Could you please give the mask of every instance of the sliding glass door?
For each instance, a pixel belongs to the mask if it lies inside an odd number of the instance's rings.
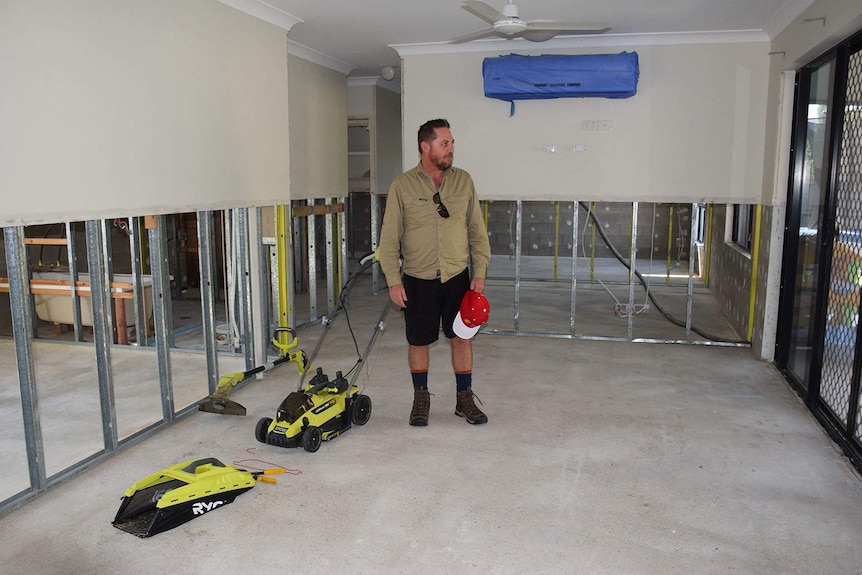
[[[833,58],[812,69],[801,72],[798,78],[794,143],[794,180],[788,199],[788,228],[786,234],[786,257],[793,256],[793,266],[785,266],[785,289],[793,289],[792,294],[783,294],[786,300],[792,299],[792,305],[785,307],[789,329],[782,330],[785,367],[796,384],[804,389],[808,388],[814,345],[816,295],[818,291],[821,253],[817,247],[823,243],[821,223],[824,217],[824,205],[829,173],[829,145],[831,111],[831,96],[835,66]],[[788,274],[791,269],[795,271],[792,275]]]
[[[788,196],[777,364],[827,430],[857,465],[862,467],[862,436],[860,380],[862,376],[862,338],[859,317],[862,310],[862,34],[834,49],[819,60],[799,71],[797,77],[791,175]]]

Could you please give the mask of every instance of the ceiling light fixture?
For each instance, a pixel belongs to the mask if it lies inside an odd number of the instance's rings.
[[[514,18],[508,18],[494,22],[493,27],[494,31],[497,32],[508,35],[512,35],[526,30],[527,26],[527,22],[516,17]]]

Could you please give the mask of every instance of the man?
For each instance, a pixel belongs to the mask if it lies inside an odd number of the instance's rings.
[[[459,338],[453,330],[453,322],[468,288],[480,293],[484,290],[487,268],[490,258],[490,248],[477,194],[471,177],[466,171],[453,167],[454,143],[449,124],[444,118],[426,122],[418,129],[419,165],[395,178],[388,195],[377,257],[388,282],[390,299],[405,312],[408,360],[414,387],[414,400],[409,422],[413,426],[427,426],[430,409],[430,394],[428,390],[429,345],[437,341],[441,324],[445,335],[450,340],[452,365],[455,373],[457,396],[455,413],[473,424],[486,423],[488,417],[475,405],[472,387],[472,340]],[[403,261],[403,276],[399,269],[399,255]],[[469,266],[472,262],[472,280]]]

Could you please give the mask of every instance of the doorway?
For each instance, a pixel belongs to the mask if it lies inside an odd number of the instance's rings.
[[[818,419],[858,467],[862,467],[862,422],[860,418],[860,376],[862,372],[862,338],[859,333],[860,299],[862,292],[862,34],[858,34],[797,72],[791,169],[788,196],[778,347],[776,363]]]

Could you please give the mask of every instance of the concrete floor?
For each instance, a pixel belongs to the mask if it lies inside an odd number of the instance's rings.
[[[231,395],[249,410],[245,418],[197,412],[0,518],[0,571],[7,574],[164,573],[182,574],[242,572],[420,574],[520,573],[651,574],[793,574],[862,573],[862,481],[772,366],[756,360],[749,349],[480,335],[474,340],[476,390],[491,421],[472,427],[453,414],[455,389],[445,341],[432,348],[430,426],[416,429],[406,425],[412,399],[401,316],[393,311],[357,382],[374,402],[370,421],[310,453],[260,444],[253,437],[258,418],[272,417],[279,403],[299,382],[293,365],[282,366]],[[296,473],[277,476],[278,485],[260,483],[233,503],[150,539],[139,539],[111,526],[124,491],[139,479],[176,463],[206,456],[249,468],[282,466]],[[338,316],[315,363],[329,373],[349,370],[356,357],[344,316]],[[356,298],[349,317],[362,351],[385,300],[365,296]],[[62,346],[69,371],[75,371],[73,353],[90,353],[85,346]],[[309,352],[320,330],[316,327],[300,332],[300,345]],[[44,426],[56,435],[64,420],[47,416]],[[128,364],[124,378],[134,381],[136,368]]]

